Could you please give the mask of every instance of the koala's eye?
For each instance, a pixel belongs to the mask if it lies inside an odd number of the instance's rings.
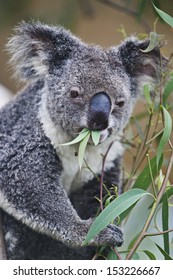
[[[74,89],[73,91],[73,88],[70,92],[70,96],[75,99],[75,98],[79,97],[79,91]]]
[[[119,106],[117,107],[122,108],[124,106],[125,102],[124,100],[119,100],[121,101],[116,102],[116,106]]]

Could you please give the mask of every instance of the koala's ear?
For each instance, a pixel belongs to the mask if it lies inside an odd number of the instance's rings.
[[[68,31],[61,27],[50,26],[43,24],[39,22],[34,22],[28,23],[22,22],[15,30],[16,34],[12,37],[7,45],[7,50],[12,56],[10,62],[14,67],[18,76],[23,80],[27,80],[34,79],[40,76],[47,74],[56,64],[59,68],[63,62],[70,57],[73,50],[77,45],[81,44],[80,40],[75,37]]]
[[[135,80],[137,87],[137,91],[143,91],[143,87],[146,83],[151,85],[156,84],[160,80],[162,73],[162,72],[165,68],[167,62],[166,58],[162,57],[160,52],[160,48],[156,47],[150,51],[149,52],[145,52],[149,44],[149,40],[147,39],[143,41],[141,41],[133,37],[132,37],[128,39],[119,47],[119,54],[124,67],[125,67],[126,72]]]

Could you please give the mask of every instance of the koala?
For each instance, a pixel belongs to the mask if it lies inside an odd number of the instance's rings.
[[[104,180],[109,188],[113,184],[121,187],[121,161],[124,150],[121,140],[121,135],[130,118],[135,102],[142,91],[144,83],[152,85],[158,81],[161,71],[161,55],[158,47],[147,53],[141,51],[147,48],[149,40],[139,40],[133,36],[125,40],[119,45],[104,49],[102,47],[85,43],[61,26],[50,26],[37,22],[22,22],[15,30],[15,34],[10,40],[7,47],[11,55],[11,60],[18,78],[27,84],[24,89],[11,101],[0,110],[0,204],[3,221],[3,228],[8,259],[89,259],[93,257],[95,248],[101,245],[114,247],[123,245],[123,232],[116,224],[109,225],[94,238],[90,242],[89,246],[83,246],[84,240],[96,214],[99,206],[95,196],[99,196],[99,185],[98,178],[101,174],[103,157],[112,145],[107,155],[104,170]],[[77,156],[78,144],[67,146],[59,145],[73,140],[85,127],[92,131],[100,131],[99,145],[95,146],[90,139],[85,152],[85,159],[81,169],[79,169]]]

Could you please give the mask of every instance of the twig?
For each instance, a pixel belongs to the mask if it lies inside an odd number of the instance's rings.
[[[171,232],[173,232],[173,229],[169,229],[171,230],[167,230],[154,233],[146,233],[145,236],[155,236],[165,234]]]
[[[153,191],[154,197],[157,197],[156,189],[155,182],[153,176],[152,170],[150,162],[149,154],[146,155],[149,169],[151,180],[152,184],[151,184]]]
[[[135,156],[134,161],[132,169],[131,175],[125,187],[124,191],[127,191],[131,185],[131,181],[139,168],[141,164],[146,156],[146,154],[148,151],[148,147],[146,147],[146,144],[145,144],[148,138],[149,133],[151,126],[151,125],[153,114],[150,114],[149,117],[148,123],[145,129],[144,133],[144,137],[143,142],[139,145],[136,153],[136,158]]]
[[[112,249],[117,257],[119,259],[117,260],[122,260],[122,258],[118,251],[117,251],[115,247],[112,247]]]
[[[106,5],[123,13],[129,15],[134,18],[137,18],[139,16],[138,12],[135,11],[124,6],[122,6],[116,3],[111,1],[112,0],[96,0],[96,1]],[[146,32],[146,33],[150,33],[151,31],[151,29],[147,21],[143,18],[140,19],[141,23],[141,24],[144,28]]]
[[[106,159],[111,147],[112,147],[112,146],[114,142],[112,141],[109,146],[104,156],[103,155],[102,166],[101,174],[100,183],[100,208],[102,212],[103,210],[103,183],[104,171]]]

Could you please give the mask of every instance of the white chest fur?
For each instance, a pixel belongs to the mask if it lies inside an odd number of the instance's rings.
[[[103,161],[103,157],[106,153],[113,139],[110,138],[103,143],[97,146],[96,147],[92,145],[88,145],[86,150],[83,164],[81,170],[79,169],[78,160],[76,156],[75,157],[75,153],[78,147],[72,146],[67,146],[57,150],[58,154],[61,154],[61,158],[63,165],[64,169],[62,173],[62,183],[67,192],[77,189],[85,183],[93,178],[95,174],[101,173],[102,165]],[[113,166],[113,160],[123,153],[123,149],[121,144],[117,141],[115,141],[112,146],[106,158],[105,167],[105,171]]]

